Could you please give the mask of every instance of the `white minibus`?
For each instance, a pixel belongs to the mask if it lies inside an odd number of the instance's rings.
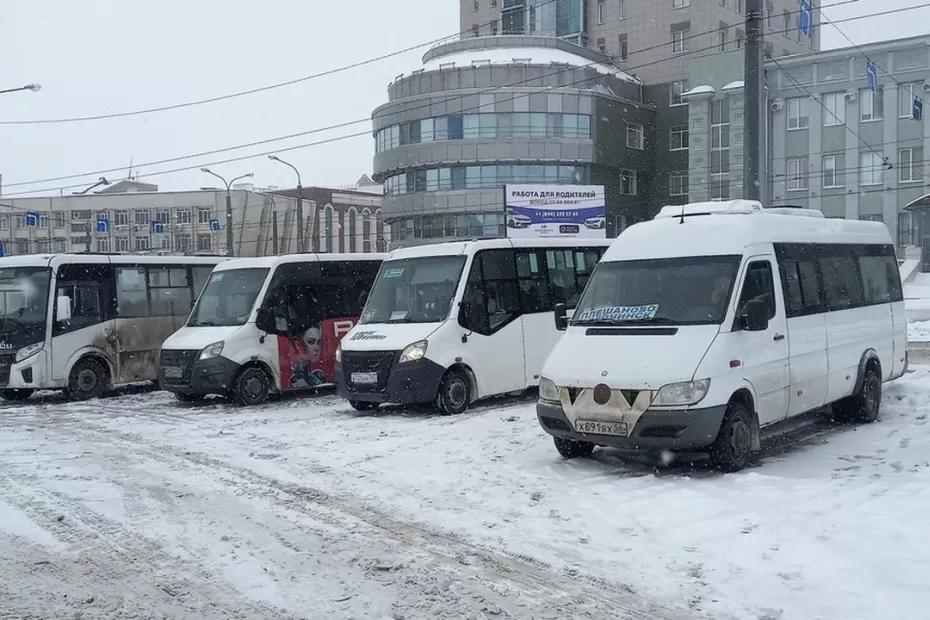
[[[340,338],[348,332],[357,320],[383,257],[378,254],[303,254],[289,256],[235,259],[219,265],[211,275],[187,323],[162,344],[160,381],[162,388],[172,392],[183,402],[199,401],[210,393],[228,396],[240,404],[261,404],[272,394],[333,384],[333,357]]]
[[[215,265],[225,259],[217,257],[171,257],[116,255],[60,255],[34,255],[0,258],[0,396],[6,400],[24,400],[39,389],[63,389],[71,399],[81,400],[95,397],[116,385],[157,380],[160,343],[189,316],[195,298]]]
[[[472,401],[494,395],[520,391],[537,384],[542,364],[560,334],[552,324],[551,312],[558,303],[574,307],[595,265],[610,242],[606,240],[520,240],[500,239],[436,244],[394,251],[386,258],[358,324],[343,340],[335,363],[338,390],[357,410],[371,409],[382,403],[408,404],[434,402],[441,411],[452,414],[464,411]]]
[[[539,422],[564,457],[589,456],[595,446],[707,452],[721,469],[733,471],[745,467],[760,445],[762,433],[789,418],[830,405],[837,415],[868,422],[878,418],[882,383],[902,376],[906,367],[906,318],[894,246],[888,230],[882,223],[823,218],[819,211],[786,208],[764,209],[758,202],[737,201],[667,207],[653,220],[628,227],[603,256],[570,322],[562,309],[555,310],[556,325],[567,330],[544,365],[537,408]]]

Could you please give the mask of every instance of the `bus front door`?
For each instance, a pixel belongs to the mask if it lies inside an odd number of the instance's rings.
[[[115,368],[118,357],[116,349],[115,319],[107,299],[111,298],[113,292],[105,290],[108,281],[105,272],[109,267],[98,265],[67,265],[60,268],[55,298],[68,297],[71,308],[71,317],[66,320],[59,320],[56,306],[53,325],[50,362],[52,378],[58,382],[67,382],[70,365],[75,361],[75,354],[83,349],[103,356],[111,368]],[[53,305],[58,303],[53,299]]]

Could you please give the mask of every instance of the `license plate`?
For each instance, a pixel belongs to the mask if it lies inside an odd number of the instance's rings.
[[[607,435],[629,437],[629,429],[627,423],[623,422],[606,422],[577,420],[575,423],[575,430],[580,433],[588,434]]]
[[[362,384],[376,384],[378,381],[378,374],[375,372],[355,372],[351,373],[351,383]]]
[[[164,367],[164,376],[167,378],[179,378],[183,377],[183,369],[179,367]]]

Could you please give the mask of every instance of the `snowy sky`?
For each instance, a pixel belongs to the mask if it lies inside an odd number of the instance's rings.
[[[283,0],[165,0],[145,5],[114,0],[75,2],[71,0],[4,0],[0,23],[4,53],[0,89],[41,82],[42,92],[0,95],[0,120],[42,119],[124,112],[211,97],[300,77],[451,35],[458,30],[458,1],[426,0],[332,2]],[[56,125],[0,126],[0,166],[5,194],[83,182],[79,180],[17,187],[12,184],[146,162],[270,138],[368,117],[372,109],[386,100],[386,85],[397,75],[417,67],[424,48],[366,66],[268,92],[192,108],[121,119]],[[349,185],[371,168],[373,141],[365,136],[281,154],[301,168],[305,185]],[[840,26],[857,43],[926,33],[930,7],[907,13],[846,23]],[[212,185],[211,179],[199,171],[199,166],[214,159],[274,149],[271,145],[208,158],[142,168],[143,174],[174,167],[194,166],[194,170],[144,178],[168,190]],[[212,166],[218,172],[231,176],[254,171],[256,185],[294,186],[293,172],[263,158]],[[923,0],[859,0],[854,3],[824,10],[832,20],[917,4]],[[281,148],[365,130],[364,124],[275,143]],[[823,30],[824,48],[848,45],[831,26]],[[106,175],[112,180],[125,172]]]

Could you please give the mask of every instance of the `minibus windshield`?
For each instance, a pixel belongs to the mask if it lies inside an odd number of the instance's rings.
[[[46,267],[11,267],[0,269],[0,337],[9,340],[14,336],[20,336],[24,338],[12,338],[20,344],[29,344],[44,340],[48,303],[51,270]]]
[[[268,274],[268,268],[252,268],[246,269],[214,271],[199,298],[188,325],[193,327],[204,326],[233,326],[246,324],[258,294]]]
[[[465,261],[465,256],[441,256],[405,259],[385,262],[381,268],[362,315],[360,322],[364,324],[381,323],[430,323],[443,321],[448,317]]]
[[[612,262],[602,263],[597,266],[574,314],[571,325],[613,325],[624,324],[698,325],[719,324],[723,321],[741,258],[737,256],[699,256],[689,257]]]

